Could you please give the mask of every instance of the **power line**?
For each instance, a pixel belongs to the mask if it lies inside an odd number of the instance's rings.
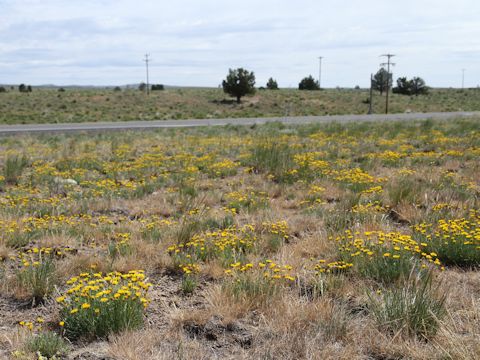
[[[383,68],[386,64],[387,66],[387,83],[386,98],[386,102],[385,113],[388,114],[389,96],[390,80],[390,66],[394,66],[395,64],[391,62],[391,58],[395,56],[394,54],[384,54],[380,56],[383,57],[387,57],[387,61],[386,63],[382,63],[381,65]]]
[[[151,61],[151,59],[149,59],[150,54],[145,54],[145,57],[143,61],[145,62],[146,66],[146,90],[148,96],[150,91],[149,88],[149,61]]]
[[[465,72],[467,70],[464,68],[462,70],[462,89],[464,89]]]

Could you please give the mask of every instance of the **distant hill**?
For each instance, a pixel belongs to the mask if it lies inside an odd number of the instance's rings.
[[[137,83],[135,84],[113,85],[77,85],[73,84],[69,85],[44,84],[36,85],[30,85],[34,88],[41,89],[57,89],[61,88],[68,89],[112,89],[118,86],[123,89],[137,89],[141,83]],[[164,85],[165,89],[215,89],[218,87],[193,86]],[[0,84],[0,86],[7,88],[13,87],[17,88],[19,84]]]

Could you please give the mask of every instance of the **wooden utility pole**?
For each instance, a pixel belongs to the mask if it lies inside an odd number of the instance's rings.
[[[319,58],[319,78],[318,83],[319,81],[319,87],[321,91],[321,85],[322,69],[322,61],[323,57],[321,55]]]
[[[381,64],[382,67],[387,66],[387,81],[386,98],[386,102],[385,113],[388,114],[389,96],[390,80],[390,66],[394,66],[396,64],[392,63],[391,62],[391,58],[395,56],[394,54],[383,54],[385,55],[381,55],[381,57],[387,57],[387,62]]]
[[[370,89],[369,107],[368,114],[372,114],[373,112],[373,74],[371,74]]]
[[[152,61],[149,58],[149,54],[145,54],[145,59],[143,61],[145,62],[146,66],[146,92],[148,96],[150,92],[149,85],[149,61]]]

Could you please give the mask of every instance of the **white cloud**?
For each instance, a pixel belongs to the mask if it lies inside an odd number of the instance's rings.
[[[258,84],[263,84],[270,75],[277,79],[281,86],[296,86],[301,78],[310,74],[318,76],[318,55],[324,55],[322,85],[330,87],[366,85],[370,74],[378,69],[381,54],[388,52],[396,53],[394,75],[423,76],[431,86],[456,86],[460,84],[462,67],[467,69],[466,84],[475,87],[480,81],[479,57],[480,53],[480,28],[478,24],[480,5],[477,0],[458,0],[454,2],[445,0],[404,0],[400,2],[373,0],[358,1],[278,0],[245,0],[241,2],[210,0],[151,1],[103,0],[66,1],[54,0],[0,0],[0,83],[119,84],[143,81],[144,75],[142,57],[146,51],[152,55],[152,81],[167,84],[215,86],[220,83],[229,68],[241,66],[256,72]]]

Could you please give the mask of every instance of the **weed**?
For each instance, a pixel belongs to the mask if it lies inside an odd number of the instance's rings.
[[[185,294],[189,294],[193,293],[193,292],[197,286],[197,279],[195,275],[189,274],[185,274],[182,278],[181,288],[183,293]]]

